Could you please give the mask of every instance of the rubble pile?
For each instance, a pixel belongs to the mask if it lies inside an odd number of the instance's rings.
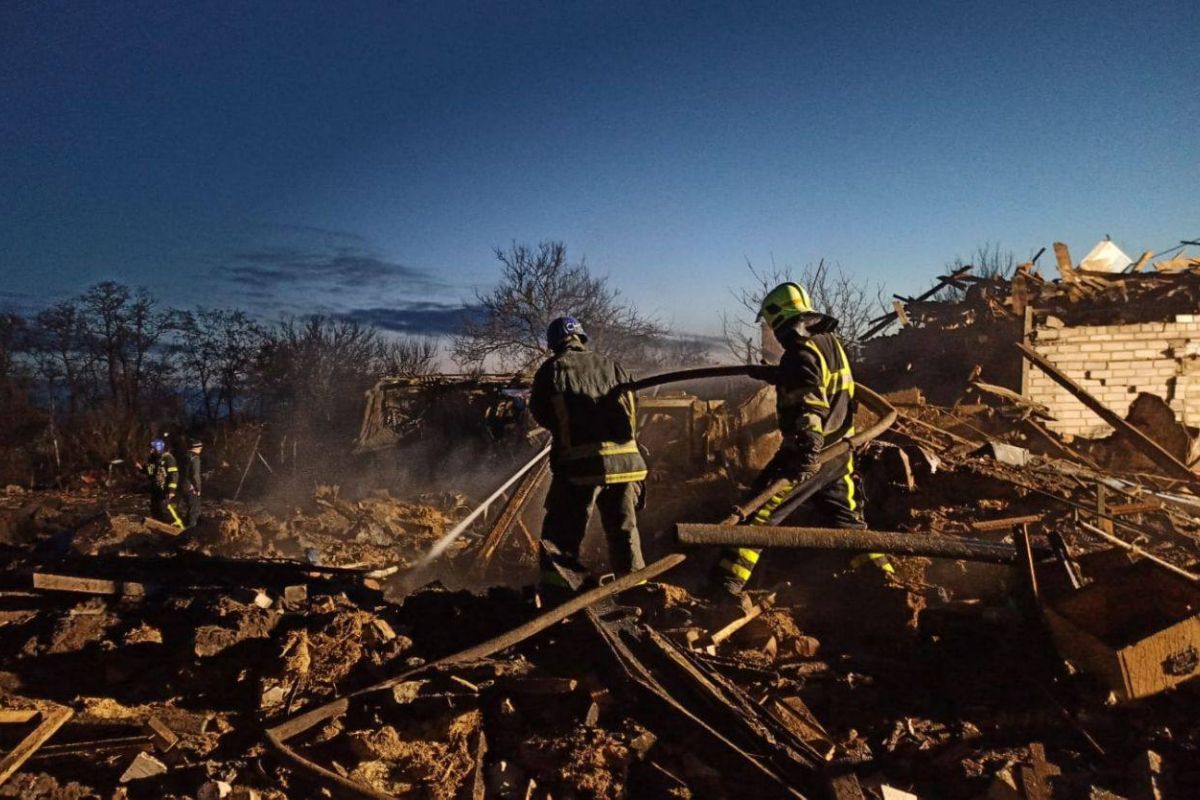
[[[1190,320],[1200,306],[1200,274],[1193,259],[1182,258],[1152,262],[1147,258],[1127,272],[1099,272],[1072,265],[1069,253],[1061,243],[1055,245],[1059,278],[1053,280],[1041,274],[1032,262],[1019,265],[1011,277],[973,275],[969,266],[938,278],[931,290],[916,298],[896,296],[895,310],[874,319],[863,344],[862,361],[857,371],[864,381],[880,391],[920,388],[932,402],[949,406],[961,402],[971,380],[978,379],[1021,393],[1022,360],[1012,347],[1034,328],[1102,326],[1160,323],[1182,317]],[[896,323],[900,328],[888,336],[871,336]]]

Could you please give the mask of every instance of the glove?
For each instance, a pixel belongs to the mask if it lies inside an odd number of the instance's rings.
[[[752,485],[752,489],[759,492],[764,490],[777,480],[786,479],[797,482],[801,482],[814,475],[818,466],[814,453],[800,448],[793,442],[786,440]]]

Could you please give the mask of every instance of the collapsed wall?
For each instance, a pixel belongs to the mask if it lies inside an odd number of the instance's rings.
[[[891,312],[871,321],[880,330],[898,321],[896,333],[862,342],[857,376],[878,391],[893,392],[918,389],[934,404],[952,406],[967,402],[973,389],[996,395],[997,386],[1023,396],[1027,407],[1045,416],[1048,428],[1062,435],[1098,438],[1111,434],[1111,428],[1073,394],[1021,357],[1016,345],[1023,342],[1044,357],[1082,389],[1120,417],[1136,410],[1144,423],[1166,428],[1175,423],[1193,429],[1200,417],[1200,371],[1200,272],[1193,260],[1155,263],[1153,271],[1145,271],[1150,253],[1125,272],[1097,272],[1072,266],[1066,246],[1055,244],[1060,279],[1050,280],[1036,272],[1032,263],[1022,264],[1011,278],[970,276],[968,267],[939,278],[935,288],[918,298],[900,298]],[[946,289],[954,289],[946,300],[931,299]],[[1180,443],[1180,452],[1190,452],[1190,443]]]
[[[1173,320],[1109,325],[1066,326],[1057,317],[1049,316],[1029,335],[1032,346],[1100,402],[1123,417],[1139,393],[1151,393],[1165,400],[1180,423],[1193,426],[1200,417],[1200,314],[1179,314]],[[1049,409],[1052,418],[1046,425],[1057,433],[1093,437],[1107,435],[1112,429],[1071,394],[1040,371],[1025,363],[1021,383],[1022,394]]]

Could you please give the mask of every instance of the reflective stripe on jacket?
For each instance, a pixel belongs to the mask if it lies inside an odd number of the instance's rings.
[[[777,412],[781,430],[786,442],[804,449],[822,446],[853,435],[856,404],[854,397],[854,382],[848,358],[842,345],[836,336],[830,333],[824,333],[798,339],[787,348],[781,360],[777,388]]]
[[[616,396],[609,394],[614,387],[629,379],[621,367],[603,355],[586,350],[579,344],[572,344],[543,363],[535,375],[530,400],[530,410],[536,420],[553,434],[551,466],[554,473],[581,485],[600,485],[641,481],[646,478],[647,468],[636,442],[636,401],[631,391]]]
[[[153,488],[160,490],[169,490],[173,491],[177,488],[178,480],[178,468],[174,457],[170,452],[165,452],[155,460],[151,460],[146,467],[146,471],[151,481]]]

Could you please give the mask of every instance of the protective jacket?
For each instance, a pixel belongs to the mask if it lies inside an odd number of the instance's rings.
[[[530,400],[530,411],[537,422],[552,432],[551,468],[556,477],[562,477],[576,485],[600,485],[636,482],[646,479],[647,468],[636,442],[636,402],[632,391],[611,395],[613,387],[630,379],[620,366],[603,355],[588,351],[577,339],[543,363],[535,375]]]
[[[832,332],[791,339],[781,359],[777,382],[777,413],[783,440],[780,451],[796,469],[809,470],[815,468],[817,455],[824,446],[853,435],[856,404],[854,397],[854,382],[848,358],[840,341]]]
[[[146,472],[150,480],[151,491],[163,494],[174,494],[178,484],[178,469],[176,460],[170,452],[165,452],[160,455],[153,457],[146,466]]]

